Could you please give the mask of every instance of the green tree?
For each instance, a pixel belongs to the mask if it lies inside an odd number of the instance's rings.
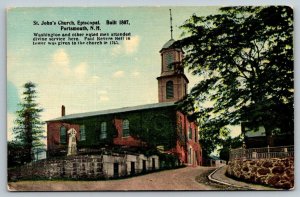
[[[40,108],[36,102],[36,86],[33,82],[28,82],[23,85],[24,89],[23,96],[21,103],[19,103],[20,108],[17,112],[17,117],[15,121],[16,126],[12,129],[15,135],[15,139],[16,143],[22,146],[23,152],[25,156],[23,156],[23,162],[28,162],[32,161],[34,156],[33,152],[35,148],[40,148],[44,146],[41,140],[44,136],[43,135],[44,130],[42,129],[43,123],[40,119],[40,114],[43,110]]]
[[[241,135],[238,136],[233,138],[230,136],[229,136],[223,140],[221,144],[222,144],[222,148],[219,149],[219,153],[220,159],[224,160],[229,161],[229,157],[230,149],[233,149],[241,147],[243,143],[243,136]]]
[[[207,16],[191,16],[182,26],[183,38],[174,43],[185,50],[184,66],[188,68],[193,74],[199,76],[200,82],[193,87],[190,93],[180,105],[188,111],[193,108],[198,112],[193,115],[199,118],[203,139],[207,145],[213,146],[211,150],[220,142],[220,129],[227,125],[237,125],[244,121],[251,122],[255,126],[263,125],[269,137],[274,129],[279,128],[282,133],[293,132],[294,123],[293,108],[294,91],[293,64],[293,10],[289,7],[284,6],[250,7],[222,7],[219,14]]]

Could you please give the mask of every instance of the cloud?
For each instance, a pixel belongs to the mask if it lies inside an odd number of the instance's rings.
[[[136,52],[138,48],[140,41],[140,37],[138,36],[134,36],[129,40],[124,40],[121,45],[118,45],[112,48],[112,55],[116,56],[122,53],[128,54],[132,54]]]
[[[100,90],[97,92],[99,95],[99,101],[102,102],[106,102],[110,100],[109,96],[107,94],[109,93],[105,90]]]
[[[136,71],[134,71],[133,73],[132,71],[132,76],[136,77],[140,76],[140,72]]]
[[[67,53],[66,53],[64,49],[58,49],[53,55],[53,63],[59,65],[64,66],[69,64],[69,57]]]
[[[92,75],[94,76],[91,76],[91,79],[92,83],[97,83],[100,79],[100,77],[96,75]]]
[[[87,73],[87,69],[88,67],[87,63],[83,62],[81,63],[76,67],[75,66],[74,72],[76,76],[76,77],[80,78],[84,78],[85,77]]]
[[[88,76],[88,71],[89,65],[85,62],[80,62],[75,66],[71,66],[70,63],[69,54],[63,49],[59,49],[54,52],[54,53],[52,57],[52,61],[48,68],[48,76],[50,75],[54,75],[53,77],[57,78],[57,73],[60,73],[60,79],[68,77],[66,78],[76,77],[76,79],[84,80],[88,77],[92,77],[92,82],[94,82],[95,78],[91,76]]]
[[[119,70],[114,73],[113,74],[113,78],[120,78],[124,76],[124,71],[120,70]]]
[[[100,95],[99,97],[99,101],[102,102],[106,102],[110,100],[108,96],[106,95]]]
[[[122,49],[121,45],[118,45],[112,48],[112,55],[115,56],[119,55],[122,51]]]
[[[52,73],[58,72],[60,73],[68,76],[72,74],[72,71],[69,64],[69,56],[67,52],[63,49],[62,48],[55,51],[52,57],[52,61],[49,68],[49,72],[50,74],[53,70],[54,72]]]
[[[124,47],[125,51],[127,54],[134,53],[137,49],[139,45],[140,41],[140,40],[139,36],[135,36],[131,37],[131,40],[125,41],[124,42]]]

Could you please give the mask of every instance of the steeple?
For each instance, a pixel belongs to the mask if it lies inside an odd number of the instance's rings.
[[[172,13],[171,9],[169,9],[170,13],[170,29],[171,35],[171,39],[173,39],[173,32],[172,19]]]
[[[159,102],[166,102],[177,101],[183,98],[187,93],[187,85],[189,82],[187,78],[184,73],[182,62],[183,56],[183,51],[181,48],[174,46],[175,40],[173,39],[173,35],[172,14],[171,9],[169,9],[170,15],[170,27],[171,39],[165,43],[160,51],[161,57],[161,73],[159,77],[157,77],[158,83],[158,92]]]

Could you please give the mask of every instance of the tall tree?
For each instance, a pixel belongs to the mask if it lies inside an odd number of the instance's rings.
[[[200,82],[193,87],[189,95],[181,105],[187,110],[191,109],[190,104],[192,100],[198,113],[196,115],[199,119],[202,130],[210,142],[218,141],[220,129],[229,124],[236,125],[243,121],[252,122],[254,127],[260,125],[265,127],[267,136],[271,135],[272,131],[278,127],[282,133],[293,132],[294,119],[293,112],[294,87],[293,68],[293,11],[290,7],[282,6],[269,6],[267,7],[225,7],[220,9],[220,14],[205,16],[198,16],[194,15],[182,25],[183,33],[183,38],[175,43],[184,49],[186,53],[183,64],[195,75],[199,75]]]
[[[34,153],[33,155],[34,148],[39,148],[43,146],[41,139],[43,138],[43,123],[40,119],[40,114],[43,110],[40,108],[36,102],[36,86],[33,82],[28,82],[23,85],[24,89],[23,96],[21,103],[19,103],[20,108],[17,112],[17,117],[15,121],[16,126],[12,129],[15,135],[15,141],[22,145],[23,149],[23,154],[25,154],[24,162],[29,162],[33,160]]]
[[[230,149],[234,148],[233,149],[241,147],[243,144],[243,136],[241,135],[238,136],[233,138],[230,136],[229,136],[223,140],[222,145],[222,147],[217,151],[219,151],[220,159],[224,160],[229,161]]]

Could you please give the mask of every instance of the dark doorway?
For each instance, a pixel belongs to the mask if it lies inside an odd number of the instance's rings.
[[[155,158],[152,158],[152,170],[155,170]]]
[[[143,167],[142,172],[146,172],[146,160],[143,160]]]
[[[133,175],[135,174],[135,162],[131,162],[131,169],[130,174]]]
[[[119,175],[119,167],[118,163],[114,163],[114,177],[118,177]]]

